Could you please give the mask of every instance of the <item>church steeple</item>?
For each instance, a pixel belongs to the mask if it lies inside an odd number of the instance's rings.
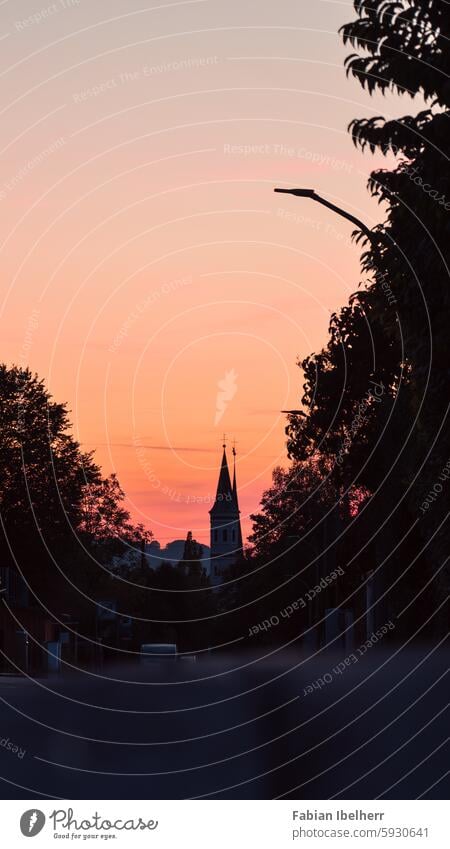
[[[238,542],[238,550],[239,554],[242,554],[243,548],[241,526],[239,517],[240,515],[237,487],[236,478],[236,441],[234,441],[232,450],[233,456],[233,496],[235,508],[237,512],[238,520],[237,532]]]
[[[239,509],[238,503],[238,499],[236,479],[236,442],[234,441],[232,450],[233,456],[233,484],[232,488],[233,496],[236,508]]]
[[[212,513],[218,503],[220,504],[233,501],[233,488],[231,482],[226,453],[226,445],[224,442],[223,447],[223,453],[222,460],[216,494],[216,497],[214,505],[210,513]]]
[[[242,552],[242,537],[239,514],[235,461],[236,453],[233,445],[233,483],[231,480],[226,451],[226,444],[224,438],[223,452],[215,500],[213,506],[209,512],[211,528],[210,538],[211,550],[211,575],[214,583],[220,583],[224,571],[230,566],[234,564]]]

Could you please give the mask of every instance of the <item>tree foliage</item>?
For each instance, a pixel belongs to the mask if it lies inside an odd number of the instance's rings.
[[[395,310],[378,310],[393,369],[402,367],[403,385],[397,401],[391,431],[392,439],[401,455],[390,484],[391,490],[405,498],[405,507],[415,519],[426,492],[433,488],[450,453],[448,421],[448,393],[449,357],[448,353],[450,201],[450,16],[448,3],[437,0],[404,0],[400,2],[356,2],[355,7],[358,17],[342,29],[343,41],[357,47],[359,53],[348,58],[347,69],[368,91],[393,89],[427,101],[427,108],[391,121],[380,117],[353,121],[350,128],[356,145],[373,151],[394,152],[397,157],[396,168],[373,171],[368,188],[387,211],[383,242],[370,246],[363,257],[363,267],[375,281],[367,296],[372,301],[386,289],[386,279],[395,298]],[[443,499],[420,525],[420,534],[433,568],[440,569],[448,548],[448,530]],[[448,578],[438,577],[441,596],[448,592]]]
[[[101,591],[104,581],[103,564],[108,564],[114,554],[119,554],[152,536],[140,526],[135,526],[123,504],[124,494],[115,475],[104,479],[91,451],[85,453],[72,435],[67,406],[53,400],[43,381],[26,369],[0,365],[0,461],[2,472],[0,479],[0,514],[1,524],[0,553],[3,561],[20,570],[37,597],[52,607],[58,594],[71,593],[71,603],[79,605],[83,593]],[[77,600],[76,587],[83,591]]]
[[[450,208],[450,19],[449,4],[438,0],[390,2],[386,0],[355,0],[356,19],[342,28],[343,41],[355,50],[346,60],[347,73],[355,78],[369,94],[394,92],[420,104],[414,113],[387,120],[381,116],[354,120],[349,127],[354,144],[363,151],[387,155],[394,165],[372,172],[367,188],[379,204],[385,220],[374,228],[371,240],[362,233],[358,238],[363,245],[361,285],[344,307],[331,318],[328,342],[324,349],[299,363],[304,375],[301,412],[290,415],[287,428],[288,450],[292,465],[287,472],[275,472],[273,488],[263,496],[261,513],[254,517],[255,554],[274,555],[290,534],[303,534],[308,523],[305,504],[319,516],[331,498],[339,508],[339,520],[346,528],[340,553],[351,566],[353,577],[363,580],[368,568],[380,569],[393,611],[401,611],[409,599],[412,603],[402,625],[415,630],[418,622],[432,616],[448,593],[449,580],[445,565],[450,539],[443,497],[423,520],[419,505],[436,481],[450,454],[448,403],[449,355],[448,351]],[[308,474],[319,478],[311,495]]]

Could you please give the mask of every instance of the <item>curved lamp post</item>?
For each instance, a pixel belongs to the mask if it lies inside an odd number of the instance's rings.
[[[297,197],[301,197],[308,198],[317,202],[331,210],[337,214],[353,223],[372,241],[376,236],[379,237],[379,235],[370,230],[361,220],[334,204],[326,200],[319,195],[312,189],[290,188],[275,188],[274,191],[278,193],[284,193],[293,195]]]
[[[294,188],[275,188],[273,192],[295,195],[293,196],[308,198],[317,202],[331,210],[342,217],[356,225],[367,237],[372,243],[376,237],[379,241],[381,234],[372,232],[361,220],[334,204],[326,200],[316,193],[314,189]],[[292,415],[305,416],[304,412],[300,410],[283,410],[280,412]]]

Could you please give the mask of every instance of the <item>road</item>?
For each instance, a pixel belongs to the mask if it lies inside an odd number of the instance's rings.
[[[388,654],[377,648],[339,673],[332,671],[343,658],[328,654],[311,659],[298,653],[273,652],[270,656],[241,654],[187,661],[129,665],[38,680],[9,677],[0,678],[0,765],[2,798],[126,799],[199,798],[231,799],[312,798],[447,798],[449,789],[448,764],[448,653],[428,647]]]

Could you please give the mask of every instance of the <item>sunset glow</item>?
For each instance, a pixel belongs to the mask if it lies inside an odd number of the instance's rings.
[[[3,62],[0,82],[4,128],[0,188],[3,215],[1,327],[4,362],[27,365],[45,379],[55,399],[68,402],[77,437],[86,449],[94,449],[105,474],[117,472],[133,517],[151,529],[162,544],[191,530],[200,541],[208,542],[209,512],[215,492],[223,434],[237,441],[237,469],[244,534],[250,531],[249,513],[255,511],[275,465],[286,462],[283,409],[298,406],[303,378],[295,362],[325,344],[329,317],[359,285],[359,249],[349,241],[353,227],[307,201],[272,194],[274,185],[311,185],[373,226],[380,212],[365,190],[372,161],[355,150],[346,128],[352,117],[377,111],[354,82],[347,80],[342,66],[345,52],[335,31],[351,15],[351,3],[310,3],[306,29],[301,4],[255,10],[253,4],[208,2],[175,3],[142,10],[137,2],[89,4],[80,0],[38,18],[20,14],[21,3],[1,5]],[[233,373],[231,396],[218,416],[219,384]],[[389,113],[389,99],[383,101],[384,114]]]

